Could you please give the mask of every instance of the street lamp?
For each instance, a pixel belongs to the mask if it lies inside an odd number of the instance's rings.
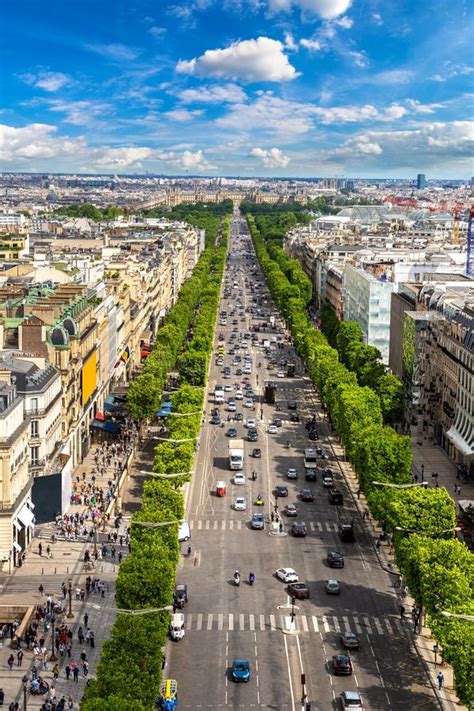
[[[453,533],[462,530],[459,526],[453,528],[447,529],[431,532],[427,532],[415,529],[404,528],[396,525],[395,530],[403,532],[420,534],[426,536],[434,536],[441,535],[449,533]]]
[[[57,661],[57,657],[55,653],[55,626],[56,618],[54,613],[53,611],[51,616],[52,630],[52,649],[50,657],[50,661],[55,662]]]
[[[420,487],[427,488],[428,482],[423,481],[414,483],[406,484],[396,484],[385,482],[372,481],[371,483],[375,486],[391,488],[399,490],[408,489],[416,487]]]
[[[24,711],[28,710],[27,709],[27,703],[28,683],[28,678],[27,674],[25,674],[22,679],[23,695],[23,703]]]
[[[442,610],[440,614],[446,617],[460,619],[472,622],[474,622],[474,615],[463,614],[459,613],[453,613],[446,611]]]
[[[69,607],[67,617],[69,619],[73,618],[72,607],[72,579],[69,579],[68,583],[68,587]]]

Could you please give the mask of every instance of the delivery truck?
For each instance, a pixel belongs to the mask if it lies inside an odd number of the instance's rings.
[[[229,439],[229,466],[230,470],[239,470],[243,469],[244,459],[244,443],[243,439]]]

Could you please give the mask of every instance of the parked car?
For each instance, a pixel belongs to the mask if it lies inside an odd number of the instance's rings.
[[[174,598],[176,605],[179,609],[183,609],[184,605],[188,603],[187,585],[183,584],[177,584],[174,589]]]

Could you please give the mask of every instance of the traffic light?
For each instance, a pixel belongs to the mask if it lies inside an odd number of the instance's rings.
[[[293,606],[294,606],[296,602],[296,598],[293,594],[291,600],[292,607]]]

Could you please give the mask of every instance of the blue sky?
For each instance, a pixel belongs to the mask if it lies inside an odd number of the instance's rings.
[[[429,177],[470,177],[473,173],[473,93],[472,5],[464,0],[296,0],[80,0],[19,0],[2,4],[2,112],[3,170],[114,173],[150,172],[180,174],[270,176],[411,176],[422,171]]]

